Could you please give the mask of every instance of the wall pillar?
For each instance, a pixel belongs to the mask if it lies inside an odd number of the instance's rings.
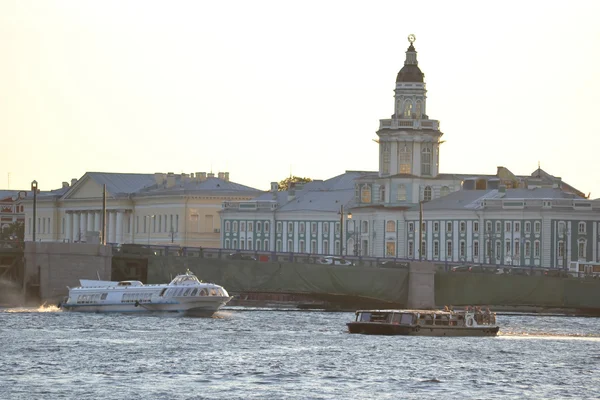
[[[65,226],[65,239],[67,239],[67,241],[72,242],[73,240],[73,215],[72,213],[67,211],[65,217],[66,217]]]
[[[431,309],[435,307],[435,265],[431,262],[410,262],[409,268],[408,297],[407,305],[409,309]]]

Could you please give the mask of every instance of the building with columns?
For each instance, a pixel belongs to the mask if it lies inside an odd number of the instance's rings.
[[[412,259],[423,258],[440,261],[562,267],[569,261],[600,261],[600,200],[590,200],[581,192],[539,167],[529,175],[516,175],[501,165],[494,174],[466,173],[453,174],[440,172],[439,155],[442,134],[439,121],[428,117],[424,76],[418,64],[414,35],[410,35],[404,64],[396,77],[392,118],[380,120],[378,129],[379,163],[377,172],[349,172],[325,181],[317,181],[286,192],[277,192],[276,183],[271,192],[251,201],[227,202],[223,204],[221,227],[221,246],[232,249],[280,251]]]
[[[219,247],[220,220],[218,212],[223,201],[238,201],[251,199],[261,194],[259,190],[229,181],[229,172],[212,173],[180,174],[169,173],[141,174],[87,172],[80,180],[73,179],[70,184],[64,181],[62,189],[41,192],[37,195],[36,218],[36,241],[99,242],[101,238],[103,215],[103,189],[106,184],[106,242],[118,244],[128,243],[172,245],[200,247]],[[33,196],[29,192],[27,197],[21,200],[25,215],[25,241],[33,239]]]

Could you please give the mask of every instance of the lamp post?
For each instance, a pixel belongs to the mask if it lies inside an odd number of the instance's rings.
[[[344,244],[344,206],[342,205],[341,204],[339,213],[340,217],[340,256],[343,256]],[[352,215],[351,212],[348,212],[347,215],[348,219],[352,219]]]
[[[33,234],[32,238],[34,243],[36,240],[36,226],[37,204],[37,198],[38,184],[36,180],[33,180],[31,184],[31,189],[33,193],[33,222],[32,226],[33,230]]]

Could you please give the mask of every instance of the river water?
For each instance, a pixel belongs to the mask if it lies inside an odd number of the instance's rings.
[[[345,324],[355,317],[349,312],[287,311],[242,308],[222,310],[214,318],[190,318],[174,316],[66,313],[52,308],[0,310],[0,399],[352,399],[357,398],[380,399],[481,399],[485,398],[578,399],[600,398],[600,319],[554,316],[498,315],[501,333],[495,338],[452,338],[364,336],[347,334]]]

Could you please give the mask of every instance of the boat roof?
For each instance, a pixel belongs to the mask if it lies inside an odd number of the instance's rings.
[[[376,309],[372,310],[357,310],[356,313],[368,313],[366,312],[375,313],[413,313],[426,314],[445,315],[449,315],[455,313],[463,313],[466,311],[462,310],[445,311],[443,310],[430,310],[408,309]]]

